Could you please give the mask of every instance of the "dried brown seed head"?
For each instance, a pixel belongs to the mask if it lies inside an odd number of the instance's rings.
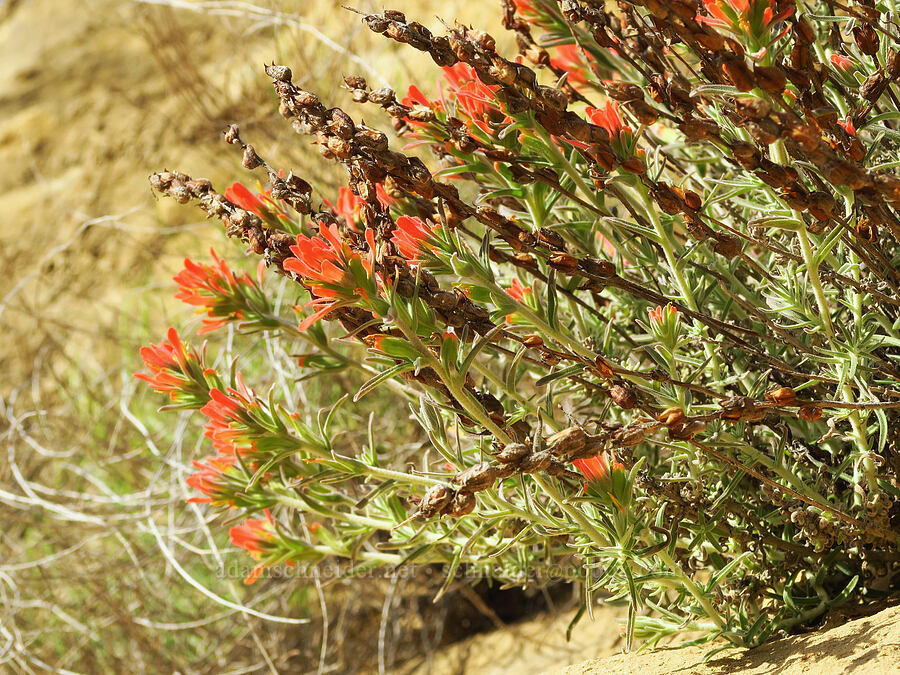
[[[236,124],[231,124],[225,132],[224,135],[225,141],[230,144],[241,144],[239,126]]]
[[[879,38],[872,25],[864,23],[859,23],[854,27],[852,32],[856,43],[862,53],[871,56],[877,53],[880,42]]]
[[[862,239],[871,243],[875,243],[878,239],[878,228],[869,218],[861,218],[856,226],[856,234]]]
[[[798,411],[798,417],[808,421],[816,421],[822,417],[822,409],[816,406],[803,406]]]
[[[578,259],[571,255],[563,253],[560,253],[552,256],[548,262],[549,266],[555,269],[566,272],[572,272],[577,270],[579,266]]]
[[[767,400],[780,405],[793,405],[797,400],[795,391],[789,387],[781,387],[768,392],[765,397]]]
[[[657,420],[667,426],[679,424],[685,419],[684,411],[676,407],[672,407],[665,410],[657,416]]]
[[[461,517],[467,515],[472,512],[475,508],[477,501],[474,494],[467,492],[458,492],[444,509],[442,512],[452,517]]]
[[[784,91],[787,81],[787,77],[785,71],[781,68],[777,66],[766,66],[754,65],[754,72],[757,85],[763,90],[773,94],[780,94]]]
[[[242,160],[242,166],[249,170],[255,169],[263,164],[261,159],[256,152],[253,146],[248,144],[244,148]]]
[[[588,436],[580,427],[570,427],[555,434],[546,439],[546,443],[550,453],[554,456],[563,459],[577,452],[587,444]]]
[[[631,410],[637,406],[637,398],[632,387],[626,383],[612,385],[608,391],[610,397],[617,405],[626,410]]]
[[[267,75],[276,81],[290,83],[292,79],[292,71],[288,66],[272,64],[272,65],[265,65],[265,71]]]

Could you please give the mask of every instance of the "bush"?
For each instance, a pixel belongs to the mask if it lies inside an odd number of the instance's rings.
[[[599,598],[627,606],[626,649],[637,636],[650,644],[684,629],[746,647],[813,621],[841,602],[869,602],[888,593],[897,559],[898,373],[900,334],[896,156],[900,59],[891,30],[873,5],[799,7],[779,0],[644,0],[610,9],[601,1],[505,0],[504,25],[515,34],[520,56],[506,60],[489,34],[457,24],[439,37],[395,10],[363,16],[369,29],[429,54],[444,71],[437,99],[412,86],[400,101],[391,89],[370,89],[362,77],[344,78],[355,102],[380,107],[408,146],[393,151],[388,135],[294,85],[288,66],[267,66],[283,113],[299,134],[312,137],[324,157],[346,167],[348,184],[331,204],[298,175],[278,170],[230,127],[225,140],[243,149],[243,166],[266,172],[269,190],[234,185],[221,195],[209,182],[166,170],[151,177],[153,187],[183,203],[194,201],[262,258],[256,275],[233,271],[223,259],[185,263],[178,296],[206,315],[201,333],[232,325],[255,358],[221,371],[172,328],[166,341],[143,350],[147,381],[177,408],[200,410],[216,454],[196,463],[194,500],[247,519],[230,529],[231,542],[254,557],[247,583],[284,565],[302,574],[327,561],[346,576],[427,563],[443,566],[447,584],[462,573],[511,585],[541,585],[562,579],[582,584],[585,609]],[[310,405],[304,393],[314,377],[334,396],[325,406]],[[430,167],[413,150],[430,150]]]

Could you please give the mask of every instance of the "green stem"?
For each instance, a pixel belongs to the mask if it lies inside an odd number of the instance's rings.
[[[605,548],[611,544],[596,528],[587,518],[582,512],[566,503],[564,499],[552,484],[549,479],[540,474],[531,474],[534,480],[557,506],[581,527],[582,531],[589,537],[594,544],[600,548]]]
[[[446,484],[445,482],[437,479],[382,468],[367,465],[366,474],[368,476],[386,479],[408,484],[415,484],[430,487]]]
[[[832,339],[835,334],[827,301],[819,275],[819,265],[814,256],[805,227],[801,225],[797,232],[797,236],[800,244],[801,254],[807,269],[807,276],[814,292],[819,312],[823,322],[827,336]]]
[[[633,190],[625,188],[621,191],[626,194],[631,194],[643,208],[657,235],[668,265],[677,287],[686,305],[694,312],[699,314],[700,310],[688,281],[684,276],[679,265],[672,238],[668,231],[664,227],[658,214],[656,205],[643,187]],[[711,345],[704,341],[704,351],[710,360],[710,364],[714,372],[721,372],[722,367],[717,354]],[[696,321],[692,321],[696,328],[705,334],[706,328]]]
[[[469,417],[483,426],[503,445],[511,443],[512,439],[506,432],[490,419],[483,407],[461,383],[456,373],[450,373],[443,364],[421,340],[408,324],[401,318],[396,310],[392,312],[391,319],[395,325],[404,335],[427,363],[438,375],[441,380]]]
[[[726,630],[726,623],[717,610],[711,603],[706,595],[682,569],[677,563],[669,554],[667,550],[665,549],[656,554],[664,564],[677,576],[684,586],[701,605],[709,618],[713,621],[718,629],[722,631]]]

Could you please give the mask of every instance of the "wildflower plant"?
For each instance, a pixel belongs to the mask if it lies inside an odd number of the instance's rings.
[[[266,173],[267,190],[232,186],[223,196],[208,182],[168,170],[151,176],[154,189],[215,216],[268,268],[255,278],[231,271],[222,259],[186,263],[177,294],[207,316],[202,333],[233,327],[236,341],[278,340],[296,359],[292,386],[274,386],[265,372],[218,373],[204,365],[204,350],[170,330],[169,341],[143,350],[148,372],[139,375],[177,407],[199,409],[215,454],[195,464],[193,499],[227,513],[233,543],[254,556],[251,583],[272,566],[344,561],[346,574],[425,563],[442,565],[448,582],[464,572],[511,585],[577,582],[587,611],[599,600],[625,605],[626,648],[636,636],[649,645],[683,630],[724,645],[754,646],[778,632],[810,624],[841,603],[868,603],[889,595],[898,563],[900,436],[900,180],[897,176],[900,52],[888,15],[871,3],[798,5],[790,0],[637,0],[616,5],[574,0],[506,0],[503,25],[515,34],[519,54],[505,58],[489,34],[458,24],[439,36],[394,10],[362,16],[368,29],[431,55],[437,65],[436,97],[412,83],[405,97],[352,76],[344,80],[355,102],[391,121],[395,138],[295,85],[288,66],[267,66],[284,118],[347,171],[348,185],[337,195],[317,195],[303,178],[270,165],[231,126],[225,140],[243,151],[243,166]],[[334,426],[339,411],[376,392],[397,420],[411,416],[421,428],[421,451],[412,456],[394,451],[400,440],[364,432],[356,442]],[[310,376],[350,374],[358,384],[322,410],[297,407]]]

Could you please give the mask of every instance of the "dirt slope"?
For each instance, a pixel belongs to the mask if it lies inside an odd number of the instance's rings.
[[[848,672],[857,675],[883,675],[900,671],[900,607],[893,607],[872,616],[857,619],[826,629],[769,643],[751,651],[737,650],[721,653],[705,664],[701,662],[707,649],[699,648],[656,652],[636,655],[624,654],[596,659],[555,672],[566,675],[604,674],[609,675],[723,675],[737,673],[741,675],[765,675],[777,673],[781,675],[841,675]]]

